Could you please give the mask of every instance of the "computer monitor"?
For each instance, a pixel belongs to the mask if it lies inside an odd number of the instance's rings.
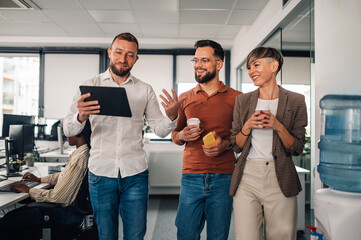
[[[24,115],[7,114],[3,114],[3,122],[2,133],[2,137],[8,137],[9,135],[9,126],[12,125],[18,125],[22,124],[25,125],[29,125],[34,124],[34,116]]]
[[[17,155],[17,159],[23,160],[24,157],[26,153],[30,153],[33,151],[34,143],[34,125],[10,125],[9,136],[10,141],[11,139],[12,145],[12,146],[10,150],[12,154],[13,155]]]

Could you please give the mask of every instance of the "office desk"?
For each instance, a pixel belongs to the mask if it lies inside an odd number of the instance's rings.
[[[21,201],[29,197],[29,193],[22,193],[4,192],[0,192],[0,209],[2,209]],[[49,164],[55,166],[60,164],[58,163],[40,163],[36,162],[34,167],[30,167],[30,168],[23,171],[22,174],[29,172],[37,176],[38,177],[43,177],[48,175],[48,168]],[[0,186],[9,182],[10,181],[16,181],[21,180],[21,176],[17,177],[12,177],[7,180],[3,181],[0,182]],[[48,184],[43,183],[38,185],[34,188],[44,188],[49,186],[49,184]]]
[[[71,153],[76,149],[74,148],[73,148],[64,149],[64,150],[62,154],[57,150],[44,153],[40,154],[40,159],[46,162],[67,162]]]
[[[302,191],[297,195],[298,209],[298,223],[297,230],[301,230],[306,231],[305,226],[305,192],[306,188],[305,187],[305,183],[306,175],[310,173],[310,171],[306,169],[296,166],[296,168],[300,181],[302,187]]]
[[[5,158],[6,156],[5,150],[1,149],[0,150],[0,158]]]

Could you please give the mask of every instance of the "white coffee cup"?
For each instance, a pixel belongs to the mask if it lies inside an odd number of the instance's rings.
[[[197,125],[198,129],[199,128],[200,122],[201,121],[197,118],[189,118],[187,121],[187,125]]]

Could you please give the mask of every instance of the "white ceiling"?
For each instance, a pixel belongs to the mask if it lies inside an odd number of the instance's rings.
[[[231,43],[243,25],[251,25],[269,0],[31,0],[24,0],[31,4],[35,3],[41,9],[0,9],[0,38],[16,39],[20,36],[23,40],[41,37],[45,39],[44,43],[52,39],[77,39],[81,38],[96,39],[100,42],[113,38],[116,34],[127,31],[133,33],[137,38],[152,41],[167,42],[171,41],[175,43],[190,42],[203,38],[214,39],[221,42]],[[0,0],[0,3],[7,2],[12,0]],[[6,45],[5,41],[1,41],[0,46]]]

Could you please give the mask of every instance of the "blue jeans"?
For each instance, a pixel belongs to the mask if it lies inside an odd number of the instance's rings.
[[[177,234],[177,240],[198,240],[203,229],[206,220],[207,222],[207,240],[226,240],[228,237],[230,225],[233,199],[229,194],[229,190],[231,179],[231,174],[182,174],[180,197],[176,220],[176,225],[178,229]]]
[[[118,178],[111,178],[95,175],[89,171],[89,191],[95,219],[98,228],[99,238],[101,240],[118,240],[119,211],[123,224],[123,232],[124,240],[141,240],[145,237],[148,202],[148,194],[149,190],[148,185],[148,180],[149,172],[147,170],[136,175],[123,178],[122,179],[119,173]]]

